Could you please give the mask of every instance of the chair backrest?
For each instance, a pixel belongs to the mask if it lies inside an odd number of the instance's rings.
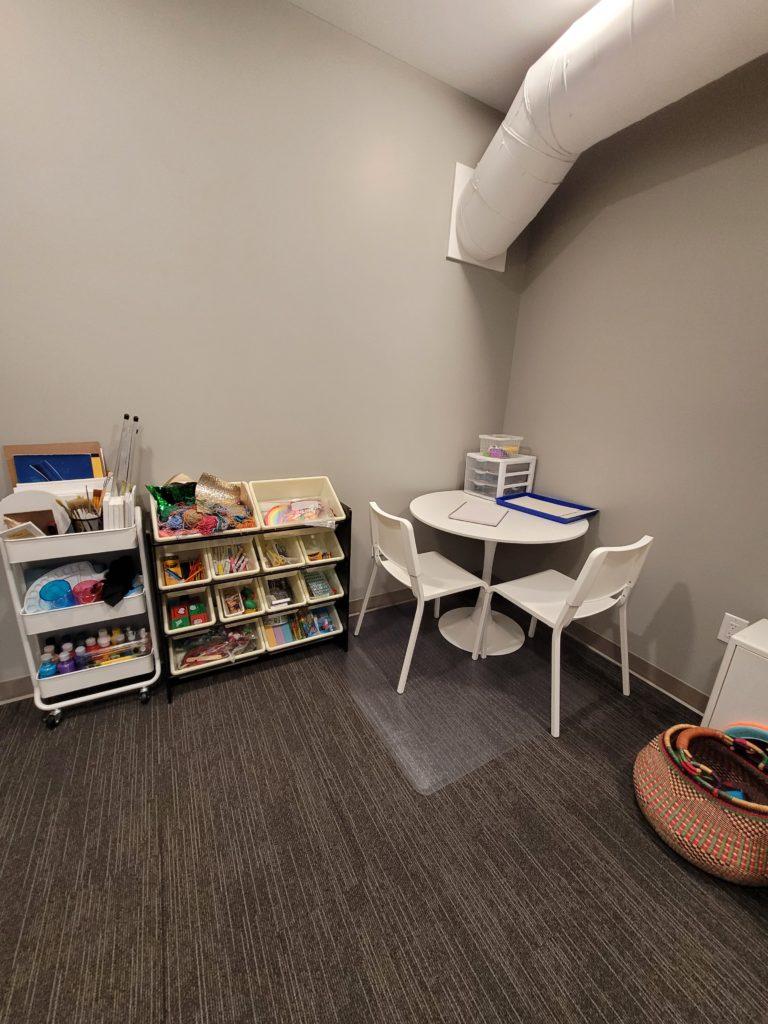
[[[567,605],[575,609],[588,601],[613,599],[614,604],[626,598],[637,580],[654,538],[647,535],[634,544],[620,547],[600,547],[590,553],[567,599]]]
[[[421,571],[412,524],[407,520],[387,513],[380,509],[375,502],[370,502],[370,512],[372,541],[375,557],[379,560],[383,558],[394,563],[404,569],[410,577],[416,579]]]

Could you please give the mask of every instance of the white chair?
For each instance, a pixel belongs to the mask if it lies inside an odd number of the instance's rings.
[[[560,731],[560,656],[561,632],[572,620],[584,618],[618,605],[619,609],[622,685],[624,696],[630,693],[627,622],[627,600],[641,570],[653,540],[647,535],[634,544],[622,547],[605,547],[594,550],[588,557],[577,580],[555,570],[549,570],[491,587],[485,597],[473,655],[476,660],[484,642],[485,627],[493,594],[497,593],[532,616],[528,636],[533,637],[538,619],[553,628],[551,664],[551,735],[558,738]]]
[[[359,635],[370,598],[378,569],[382,568],[402,584],[410,588],[417,600],[416,611],[397,687],[398,694],[404,691],[425,603],[431,600],[435,600],[435,618],[439,616],[440,597],[486,587],[483,581],[434,551],[421,554],[417,552],[412,524],[406,520],[383,512],[374,502],[370,502],[373,566],[354,634]]]

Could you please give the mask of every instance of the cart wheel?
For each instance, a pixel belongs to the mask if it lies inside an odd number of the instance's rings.
[[[63,713],[61,709],[55,709],[45,716],[44,716],[43,721],[47,728],[51,730],[57,727],[63,717]]]
[[[143,687],[139,692],[139,700],[141,704],[148,704],[150,697],[149,687]]]

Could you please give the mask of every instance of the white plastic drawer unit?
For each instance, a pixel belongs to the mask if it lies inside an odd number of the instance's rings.
[[[768,726],[768,619],[756,622],[732,636],[729,642],[702,721],[703,726],[721,730],[735,722],[753,722]]]
[[[494,458],[477,453],[468,453],[466,457],[464,489],[466,493],[495,501],[497,497],[504,497],[532,490],[536,464],[536,457],[531,455],[520,455],[505,459]]]

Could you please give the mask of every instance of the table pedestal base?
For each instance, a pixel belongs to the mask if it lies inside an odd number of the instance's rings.
[[[469,652],[473,652],[480,619],[480,609],[476,606],[471,608],[465,607],[452,610],[442,615],[439,620],[439,629],[443,637],[456,647]],[[486,655],[491,656],[510,654],[524,645],[525,634],[519,625],[509,617],[499,612],[493,611],[489,617],[486,635]]]

